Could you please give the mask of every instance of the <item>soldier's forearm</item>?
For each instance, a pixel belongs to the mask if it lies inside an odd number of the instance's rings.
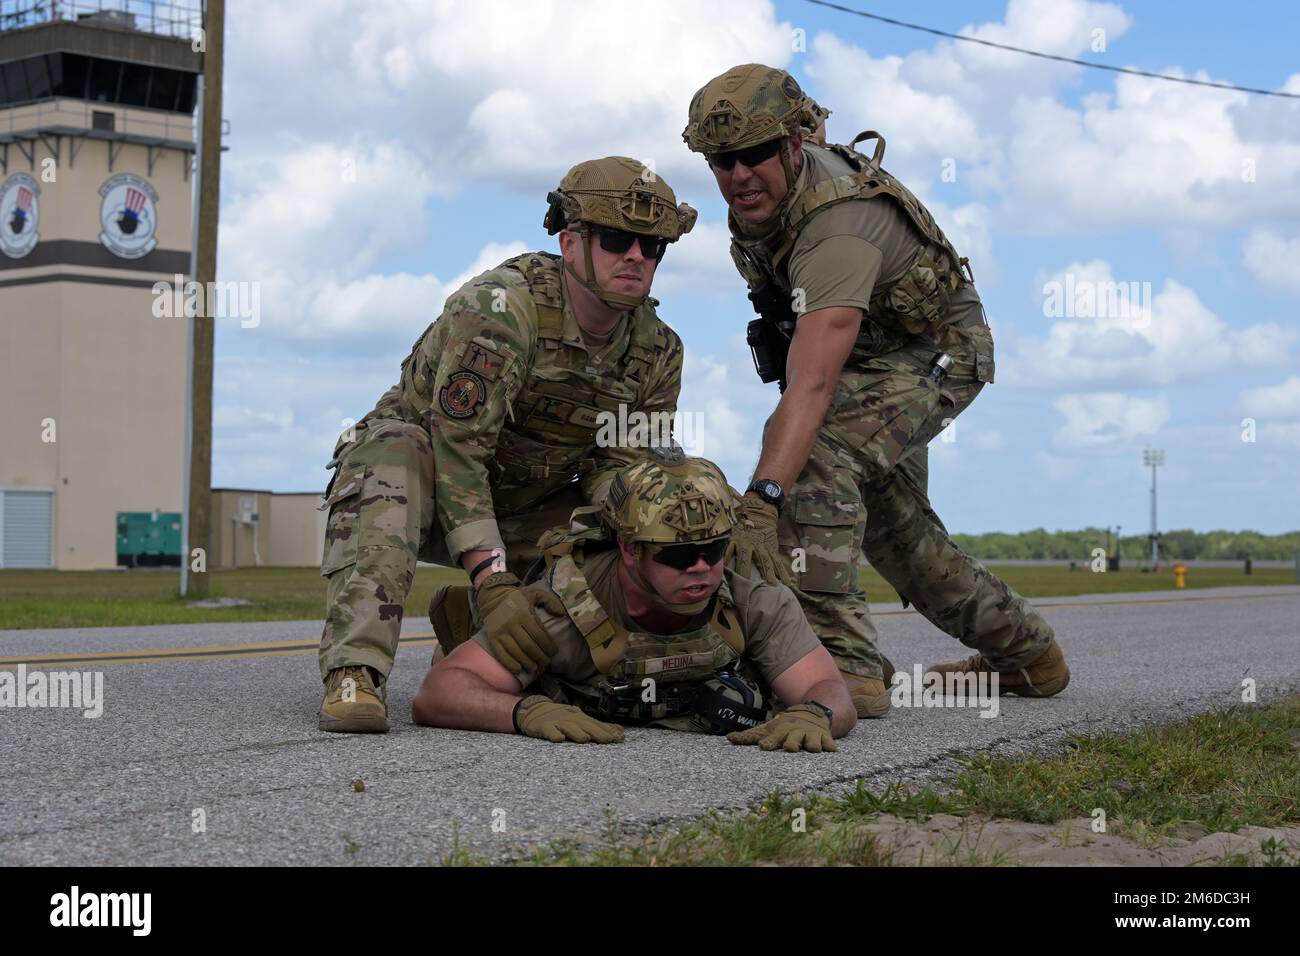
[[[446,547],[459,566],[464,567],[462,560],[463,556],[472,552],[483,552],[488,555],[499,551],[504,557],[505,551],[504,542],[494,517],[484,517],[455,524],[445,535]]]
[[[807,461],[830,402],[830,396],[817,388],[798,389],[793,381],[764,428],[762,452],[753,477],[776,480],[785,490],[791,488]]]
[[[857,721],[856,710],[843,679],[838,676],[836,678],[824,680],[812,686],[804,698],[816,701],[831,709],[833,713],[831,731],[833,736],[837,738],[844,736],[854,727]]]
[[[459,560],[462,568],[471,576],[471,585],[476,586],[485,578],[497,571],[506,570],[505,555],[500,548],[490,550],[475,550],[462,553]],[[490,559],[497,559],[480,570],[475,574],[475,569]]]
[[[449,666],[444,662],[429,673],[413,707],[413,718],[416,723],[434,727],[507,733],[514,733],[513,710],[521,695],[501,691],[468,668]]]

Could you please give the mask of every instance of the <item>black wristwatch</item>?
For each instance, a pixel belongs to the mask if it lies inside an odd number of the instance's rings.
[[[755,479],[747,489],[747,492],[752,492],[762,499],[776,508],[779,514],[785,502],[786,496],[780,484],[773,479]]]
[[[802,702],[806,705],[811,705],[816,707],[823,711],[825,714],[829,724],[833,722],[833,713],[832,709],[809,697]]]

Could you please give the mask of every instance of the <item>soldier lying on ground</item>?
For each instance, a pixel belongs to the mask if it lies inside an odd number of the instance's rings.
[[[550,532],[539,541],[543,566],[531,588],[557,598],[561,606],[556,614],[545,604],[538,613],[557,650],[545,663],[504,657],[483,632],[436,630],[441,647],[413,703],[413,721],[427,726],[519,733],[548,740],[609,743],[624,740],[620,724],[643,724],[704,733],[726,733],[733,744],[758,744],[763,750],[830,752],[858,719],[848,690],[832,659],[808,624],[790,588],[741,575],[723,565],[732,526],[734,493],[715,464],[674,450],[659,450],[619,472],[602,507],[576,509],[569,527]]]

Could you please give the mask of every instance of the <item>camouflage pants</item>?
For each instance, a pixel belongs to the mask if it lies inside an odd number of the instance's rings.
[[[387,679],[397,652],[404,606],[413,581],[417,560],[450,565],[450,557],[434,510],[432,449],[425,429],[396,419],[359,422],[354,440],[335,451],[340,464],[327,490],[325,506],[329,509],[321,574],[327,578],[326,617],[318,656],[322,678],[338,666],[369,665]],[[520,576],[538,556],[536,541],[544,531],[567,522],[573,509],[585,503],[576,484],[561,489],[523,515],[498,516],[498,526],[506,546],[508,569]]]
[[[867,601],[858,581],[861,553],[898,593],[938,628],[1002,666],[1016,666],[1038,655],[1054,635],[1050,627],[1021,597],[953,543],[928,500],[928,444],[971,403],[992,375],[992,345],[986,331],[978,334],[979,350],[963,352],[941,385],[928,380],[928,369],[935,350],[901,350],[843,370],[838,390],[806,464],[781,515],[779,533],[782,550],[795,555],[796,593],[809,621],[842,670],[868,677],[882,677],[882,664]]]

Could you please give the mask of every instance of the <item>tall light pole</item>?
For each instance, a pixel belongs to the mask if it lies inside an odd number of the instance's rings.
[[[1165,453],[1163,449],[1144,449],[1144,465],[1149,466],[1151,470],[1151,528],[1150,532],[1151,546],[1151,557],[1154,570],[1158,562],[1158,534],[1157,511],[1157,468],[1165,464]]]

